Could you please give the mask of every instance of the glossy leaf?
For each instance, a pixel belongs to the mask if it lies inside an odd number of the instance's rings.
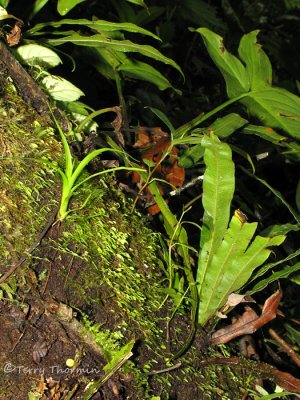
[[[287,140],[287,137],[282,135],[278,133],[272,128],[271,127],[255,125],[250,124],[243,128],[242,133],[247,134],[259,136],[261,138],[275,144],[279,144],[280,143]]]
[[[229,227],[225,234],[222,242],[218,248],[213,254],[199,292],[200,303],[198,313],[198,322],[203,326],[215,312],[226,303],[227,299],[230,294],[239,290],[249,279],[255,269],[264,263],[271,253],[270,246],[278,246],[285,240],[285,236],[278,236],[271,238],[256,236],[253,241],[254,234],[257,227],[257,223],[247,223],[243,216],[240,212],[236,212],[232,219]]]
[[[221,72],[225,80],[228,97],[233,98],[249,91],[250,87],[249,77],[246,69],[239,59],[227,51],[225,47],[224,48],[223,38],[215,33],[206,28],[200,28],[195,31],[201,34],[207,49],[210,56]]]
[[[48,75],[42,79],[42,84],[46,89],[53,99],[61,101],[76,101],[80,97],[84,95],[84,93],[70,82],[58,76],[52,75]]]
[[[245,63],[248,74],[250,80],[250,84],[251,90],[258,90],[266,88],[271,86],[272,82],[272,67],[270,61],[268,57],[263,50],[261,45],[257,43],[257,36],[259,32],[257,29],[243,36],[241,40],[238,52],[241,59]]]
[[[221,142],[217,137],[212,134],[209,137],[205,136],[202,140],[202,144],[205,148],[204,160],[206,165],[206,169],[203,181],[203,195],[202,200],[205,212],[204,211],[203,224],[201,234],[201,241],[200,245],[201,249],[198,265],[197,276],[197,282],[201,288],[210,264],[213,255],[220,245],[227,229],[230,215],[230,207],[233,196],[235,184],[234,169],[234,164],[232,160],[230,147],[226,144]]]
[[[28,45],[19,46],[16,52],[23,62],[28,65],[35,66],[37,65],[50,68],[50,67],[54,67],[58,65],[62,62],[59,56],[52,50],[46,47],[40,45],[34,44],[26,44]]]
[[[284,89],[272,87],[267,89],[249,92],[247,96],[240,101],[247,106],[249,112],[259,118],[263,124],[276,129],[281,129],[285,131],[293,137],[300,138],[300,98]]]
[[[204,155],[204,147],[200,144],[196,144],[198,145],[190,146],[188,147],[179,158],[179,160],[178,165],[185,168],[191,168],[196,166],[203,157]]]
[[[102,20],[97,20],[93,21],[86,19],[61,19],[63,20],[41,23],[36,25],[27,32],[31,35],[34,35],[46,27],[51,27],[58,28],[64,25],[84,26],[99,32],[107,32],[124,31],[141,34],[153,37],[155,39],[160,41],[161,39],[157,36],[151,32],[132,23],[124,22],[119,23]]]
[[[300,229],[300,224],[293,224],[287,223],[289,224],[273,225],[263,230],[261,233],[262,236],[266,236],[285,235],[293,231],[299,231]]]
[[[172,87],[168,79],[163,76],[159,71],[150,65],[136,60],[127,58],[125,62],[119,65],[117,70],[123,72],[127,76],[137,79],[141,79],[142,80],[147,81],[157,86],[160,90],[164,90]]]
[[[256,41],[258,31],[254,31],[244,36],[241,40],[239,50],[239,55],[246,65],[246,68],[238,58],[228,52],[224,46],[222,37],[205,28],[200,28],[196,31],[201,34],[208,51],[212,59],[224,77],[226,84],[228,97],[233,100],[240,101],[248,108],[248,112],[261,120],[264,125],[276,129],[280,129],[286,132],[291,136],[296,138],[300,138],[300,98],[286,90],[281,88],[271,87],[272,74],[270,61],[259,45]]]
[[[237,114],[232,113],[220,118],[216,119],[208,128],[199,128],[192,131],[191,135],[203,135],[209,132],[213,132],[215,136],[222,137],[227,137],[234,133],[238,129],[248,123],[248,121]],[[185,168],[190,168],[197,164],[203,157],[204,153],[204,149],[201,143],[194,146],[189,146],[183,153],[179,158],[179,165]]]
[[[57,10],[59,14],[63,16],[67,14],[70,11],[77,5],[87,0],[58,0],[57,5]]]
[[[242,127],[249,122],[236,113],[231,113],[221,118],[216,119],[210,126],[209,129],[211,129],[215,135],[221,138],[224,138],[229,136]]]
[[[183,75],[180,67],[171,59],[166,57],[156,49],[154,47],[147,45],[140,45],[132,42],[128,40],[119,41],[107,38],[102,35],[97,34],[90,36],[86,36],[75,33],[69,36],[56,39],[48,39],[48,43],[54,46],[61,45],[67,43],[71,43],[82,46],[101,47],[106,47],[111,49],[115,51],[127,53],[128,52],[136,52],[166,64],[170,65],[179,71]]]

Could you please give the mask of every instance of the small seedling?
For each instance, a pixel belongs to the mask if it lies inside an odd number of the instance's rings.
[[[76,161],[72,155],[70,148],[65,135],[62,130],[58,122],[54,116],[50,108],[51,112],[62,141],[65,157],[65,163],[64,170],[58,167],[57,170],[61,177],[62,183],[62,189],[61,200],[57,218],[57,221],[63,221],[72,210],[69,210],[69,203],[76,190],[84,183],[90,179],[96,176],[118,170],[134,170],[140,172],[144,172],[144,169],[133,167],[117,167],[104,170],[89,176],[77,183],[78,179],[86,166],[95,158],[106,151],[113,151],[117,153],[123,153],[119,150],[110,148],[104,148],[95,150],[88,154],[76,165]],[[97,114],[108,112],[112,112],[111,107],[97,112]],[[86,204],[89,199],[89,196],[85,201],[82,207]]]

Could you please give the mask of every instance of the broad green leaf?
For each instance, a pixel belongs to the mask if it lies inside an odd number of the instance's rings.
[[[57,5],[57,10],[59,14],[63,16],[65,15],[77,5],[87,0],[58,0]]]
[[[160,90],[164,90],[168,88],[172,88],[172,86],[168,80],[168,79],[163,76],[159,71],[150,65],[133,59],[126,58],[125,62],[119,65],[117,70],[122,72],[126,75],[133,78],[147,81],[157,86]]]
[[[60,45],[66,43],[71,43],[82,46],[101,47],[105,47],[114,51],[125,52],[136,52],[166,64],[170,65],[179,71],[183,75],[181,68],[171,59],[166,57],[156,49],[154,47],[147,45],[140,45],[132,42],[128,40],[119,41],[103,37],[103,35],[97,34],[90,36],[85,36],[75,33],[73,35],[56,39],[48,39],[47,42],[54,46]]]
[[[268,57],[263,50],[261,45],[257,43],[257,36],[259,32],[257,29],[243,36],[241,40],[238,52],[241,59],[246,65],[246,67],[250,81],[251,90],[258,90],[266,88],[271,86],[272,82],[272,67],[270,61]]]
[[[256,236],[254,240],[248,248],[241,260],[236,259],[232,265],[233,269],[229,271],[228,275],[224,276],[223,280],[229,278],[229,283],[230,285],[228,289],[229,293],[239,290],[243,285],[245,285],[250,278],[254,270],[265,262],[271,253],[271,247],[278,246],[283,243],[286,237],[283,235],[272,237],[266,237]]]
[[[287,137],[279,134],[272,128],[271,127],[254,125],[250,124],[243,128],[242,133],[247,134],[249,134],[258,136],[263,139],[275,144],[279,144],[280,142],[288,140],[287,139]]]
[[[232,219],[229,227],[225,235],[224,239],[216,249],[212,252],[209,263],[201,284],[199,287],[199,297],[200,301],[198,313],[198,321],[202,326],[217,309],[222,305],[222,301],[226,301],[229,293],[226,287],[221,285],[224,273],[226,273],[230,268],[234,259],[241,259],[242,256],[252,238],[257,226],[255,223],[245,225],[236,213]]]
[[[201,240],[200,244],[201,250],[198,263],[197,276],[197,282],[201,286],[213,255],[219,247],[221,243],[229,223],[231,201],[233,197],[235,184],[234,169],[234,163],[232,162],[231,149],[227,144],[223,143],[215,136],[213,134],[206,136],[202,139],[202,144],[205,148],[204,159],[206,166],[203,182],[203,195],[202,199],[204,210],[203,224],[201,234]]]
[[[225,80],[228,97],[233,98],[249,91],[250,87],[249,77],[246,69],[238,58],[229,53],[224,46],[223,38],[215,33],[206,28],[200,28],[195,31],[201,34],[210,56],[216,65],[220,70]]]
[[[48,75],[41,80],[42,84],[46,89],[53,99],[61,101],[76,101],[80,97],[84,95],[84,93],[70,82],[58,76],[52,75]]]
[[[299,139],[300,135],[300,98],[284,89],[280,88],[271,87],[271,66],[268,58],[261,48],[256,42],[257,31],[252,32],[242,38],[239,50],[240,56],[246,64],[246,69],[238,58],[228,52],[224,47],[222,37],[205,28],[200,28],[196,31],[201,34],[208,51],[212,59],[220,70],[226,82],[228,98],[240,101],[248,108],[249,113],[259,118],[264,125],[276,129],[280,129],[286,132],[291,136]],[[243,98],[238,99],[238,96],[243,96]]]
[[[210,126],[209,129],[211,129],[215,135],[219,137],[220,138],[224,138],[229,136],[235,132],[237,130],[249,122],[236,113],[231,113],[221,118],[216,119]]]
[[[276,88],[272,88],[249,92],[247,96],[240,101],[245,105],[246,105],[250,113],[258,117],[262,121],[264,125],[283,130],[291,136],[300,139],[300,98],[284,89],[280,88]]]
[[[54,67],[58,65],[62,62],[59,56],[52,50],[46,47],[40,45],[34,44],[26,44],[28,45],[19,46],[16,51],[17,54],[25,64],[33,66],[37,65],[48,68]]]
[[[155,39],[161,41],[161,39],[157,36],[151,32],[132,23],[124,22],[119,23],[115,22],[111,22],[103,20],[97,20],[91,21],[87,19],[61,19],[63,20],[41,23],[36,25],[27,32],[31,35],[33,35],[38,32],[42,29],[49,26],[50,27],[58,28],[64,25],[84,26],[99,32],[107,32],[124,31],[141,34],[153,37]]]
[[[236,292],[247,282],[255,269],[264,263],[271,253],[270,247],[279,245],[285,240],[285,236],[278,236],[271,238],[257,236],[252,240],[258,223],[247,223],[243,214],[237,211],[232,218],[230,225],[224,236],[222,243],[213,255],[210,263],[199,291],[199,299],[198,322],[203,326],[216,311],[226,303],[228,297],[231,293]]]

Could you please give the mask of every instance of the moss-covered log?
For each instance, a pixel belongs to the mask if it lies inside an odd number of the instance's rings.
[[[9,72],[9,64],[0,62],[1,89],[0,104],[0,208],[1,212],[0,265],[0,335],[0,400],[21,399],[84,399],[91,382],[104,379],[93,399],[219,399],[241,398],[249,381],[249,373],[255,375],[255,366],[246,366],[248,374],[244,374],[245,366],[215,366],[199,369],[199,356],[204,351],[212,354],[203,340],[190,350],[190,354],[180,361],[172,359],[172,354],[180,349],[190,329],[188,316],[178,314],[171,326],[171,340],[167,339],[167,322],[174,311],[164,299],[167,280],[159,258],[159,242],[156,234],[150,228],[146,217],[131,209],[132,201],[119,192],[114,174],[89,180],[78,189],[70,205],[72,211],[64,221],[55,224],[56,213],[60,201],[61,183],[56,167],[64,162],[63,148],[43,109],[42,115],[34,107],[35,103],[27,95],[22,97],[22,89]],[[119,349],[134,340],[133,357],[122,366],[122,355]],[[116,361],[115,374],[104,365]],[[260,375],[267,374],[268,370],[260,371]]]

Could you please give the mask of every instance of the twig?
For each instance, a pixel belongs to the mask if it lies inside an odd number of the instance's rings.
[[[296,353],[288,343],[276,333],[273,329],[269,329],[269,334],[279,343],[282,348],[294,362],[299,368],[300,366],[300,359]]]
[[[148,373],[146,374],[150,376],[152,375],[155,375],[168,372],[179,368],[182,366],[182,363],[180,362],[176,364],[175,365],[168,368],[167,368],[160,370],[154,370]]]

